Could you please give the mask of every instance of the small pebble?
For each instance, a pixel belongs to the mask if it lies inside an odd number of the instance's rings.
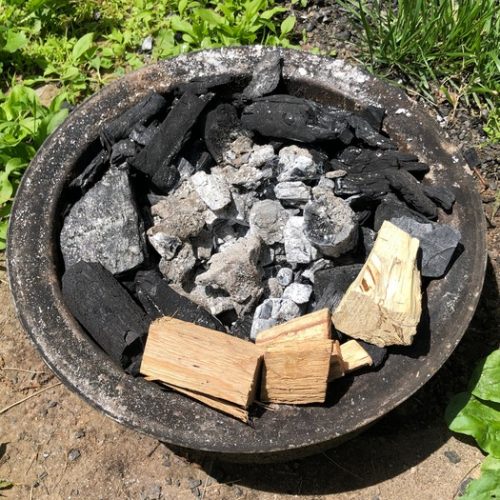
[[[68,454],[68,460],[70,461],[74,461],[80,458],[81,454],[80,450],[76,449],[71,449]]]
[[[56,401],[49,401],[48,406],[47,404],[47,408],[52,408],[58,405],[58,402]]]
[[[444,452],[444,456],[452,463],[454,464],[458,464],[461,460],[461,458],[455,451],[451,450],[448,450]]]
[[[74,435],[75,438],[78,439],[85,437],[85,431],[82,429],[80,429],[76,431]]]
[[[147,36],[143,41],[141,47],[142,52],[151,52],[153,48],[153,37],[151,36]]]

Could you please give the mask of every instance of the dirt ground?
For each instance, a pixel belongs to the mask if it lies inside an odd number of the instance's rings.
[[[500,282],[500,214],[490,221],[499,225],[488,229],[489,261],[484,291],[475,317],[462,341],[448,362],[428,384],[409,400],[357,438],[325,453],[284,464],[270,465],[248,465],[220,463],[206,457],[179,456],[161,443],[123,427],[90,407],[58,382],[30,343],[15,316],[6,279],[4,263],[0,270],[0,478],[14,483],[13,488],[0,491],[8,499],[190,499],[251,499],[304,498],[388,500],[453,499],[471,477],[477,476],[482,455],[472,442],[451,435],[443,421],[444,408],[451,395],[464,389],[475,362],[498,346],[500,317],[498,286]],[[493,191],[483,191],[485,213],[491,215]],[[10,408],[5,408],[31,395],[36,395]]]

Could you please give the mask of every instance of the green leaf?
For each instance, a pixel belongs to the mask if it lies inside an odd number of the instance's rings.
[[[212,10],[210,9],[197,9],[195,12],[199,17],[205,21],[210,25],[215,27],[224,25],[225,23],[224,18]]]
[[[72,57],[73,61],[79,61],[82,56],[92,47],[94,34],[92,33],[87,33],[80,38],[75,44],[72,51]]]
[[[476,369],[479,373],[479,378],[474,384],[472,391],[473,395],[481,399],[500,403],[500,349],[498,349],[491,353]]]
[[[496,498],[500,498],[500,460],[492,456],[485,457],[485,459],[481,467],[481,476],[477,479],[469,483],[464,495],[459,498],[462,500],[490,500]]]
[[[7,29],[5,39],[5,43],[3,48],[4,52],[13,53],[19,50],[24,47],[27,43],[27,39],[26,35],[22,32],[15,32]]]
[[[178,16],[172,16],[170,19],[170,23],[173,30],[182,32],[187,33],[192,36],[194,37],[195,35],[193,29],[193,27],[189,22],[182,19]]]
[[[491,454],[496,457],[500,458],[500,404],[492,402],[483,402],[472,395],[468,393],[458,393],[450,402],[445,413],[445,418],[451,431],[472,436],[483,450]]]
[[[188,3],[188,0],[179,0],[178,5],[178,11],[180,16],[184,16],[183,15]]]
[[[293,16],[289,16],[282,22],[281,27],[281,36],[283,36],[289,33],[293,30],[294,27],[296,22],[296,18]]]

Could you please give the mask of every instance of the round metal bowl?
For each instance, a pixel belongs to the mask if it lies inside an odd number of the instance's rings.
[[[15,200],[8,239],[8,269],[11,288],[19,318],[48,365],[66,385],[95,407],[117,421],[174,446],[214,453],[227,460],[258,461],[284,459],[311,454],[346,439],[395,408],[428,381],[444,363],[462,337],[474,313],[482,287],[486,263],[485,230],[481,203],[471,174],[457,148],[444,140],[442,133],[426,111],[399,90],[342,61],[289,50],[282,50],[284,80],[289,93],[353,109],[372,104],[384,107],[387,111],[384,128],[401,150],[416,154],[433,168],[424,181],[450,187],[456,194],[457,199],[452,215],[441,213],[440,220],[460,229],[464,248],[445,278],[429,284],[426,300],[428,307],[414,345],[391,355],[381,370],[344,378],[331,384],[326,405],[285,406],[276,411],[263,411],[250,427],[178,394],[163,391],[155,384],[128,376],[116,366],[91,342],[63,303],[60,286],[62,264],[58,243],[66,185],[80,172],[97,142],[99,126],[135,103],[152,89],[165,94],[173,86],[197,77],[228,75],[248,80],[257,61],[269,49],[255,46],[197,52],[161,62],[130,74],[108,86],[79,106],[44,144],[27,170]]]

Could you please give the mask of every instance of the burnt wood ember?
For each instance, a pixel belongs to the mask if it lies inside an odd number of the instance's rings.
[[[136,156],[129,161],[133,167],[147,175],[155,186],[161,191],[166,192],[175,185],[179,178],[179,173],[172,162],[188,138],[191,130],[201,113],[212,98],[214,94],[208,94],[201,96],[197,96],[191,93],[185,93],[172,107],[166,118],[159,126],[151,142]]]
[[[156,319],[162,316],[171,316],[186,321],[191,322],[210,329],[221,331],[226,331],[222,323],[204,309],[190,300],[174,291],[162,277],[160,273],[154,270],[149,271],[141,271],[136,274],[135,283],[135,287],[136,293],[142,305],[148,314],[152,319]]]
[[[120,165],[130,158],[134,157],[137,151],[135,143],[130,139],[124,139],[114,144],[111,149],[110,163],[113,165]]]
[[[105,150],[101,150],[93,159],[80,175],[71,181],[68,187],[71,190],[75,189],[81,192],[85,192],[102,177],[108,166],[109,152]]]
[[[142,226],[136,207],[128,174],[125,169],[112,167],[84,196],[73,205],[65,219],[60,236],[60,243],[65,265],[68,267],[82,260],[90,262],[99,262],[113,274],[125,272],[139,266],[144,260],[144,236]]]
[[[224,103],[219,105],[214,109],[207,113],[204,129],[204,138],[206,146],[212,156],[217,162],[221,162],[223,158],[223,153],[227,148],[229,143],[236,138],[241,129],[241,126],[236,109],[232,104]]]
[[[403,170],[397,171],[386,171],[385,174],[392,188],[399,193],[408,205],[429,218],[433,219],[437,218],[437,208],[433,201],[426,196],[420,183],[409,173]]]
[[[111,359],[123,367],[127,367],[142,350],[142,343],[147,333],[149,322],[146,315],[109,271],[97,263],[90,263],[81,261],[67,269],[62,278],[62,291],[65,303],[78,321],[99,346],[109,355]]]
[[[102,127],[100,134],[102,143],[107,149],[111,149],[112,145],[122,139],[126,138],[138,124],[144,125],[153,118],[161,114],[167,108],[167,100],[159,94],[152,92],[137,104],[109,122],[105,123]]]
[[[275,90],[279,83],[281,78],[281,68],[282,60],[279,51],[275,51],[263,56],[260,62],[255,67],[252,75],[252,79],[248,86],[244,89],[242,93],[245,98],[254,99],[271,93]]]
[[[425,195],[431,199],[443,209],[448,212],[452,210],[453,205],[455,201],[455,196],[452,191],[445,187],[437,186],[429,186],[425,185],[423,188]]]

